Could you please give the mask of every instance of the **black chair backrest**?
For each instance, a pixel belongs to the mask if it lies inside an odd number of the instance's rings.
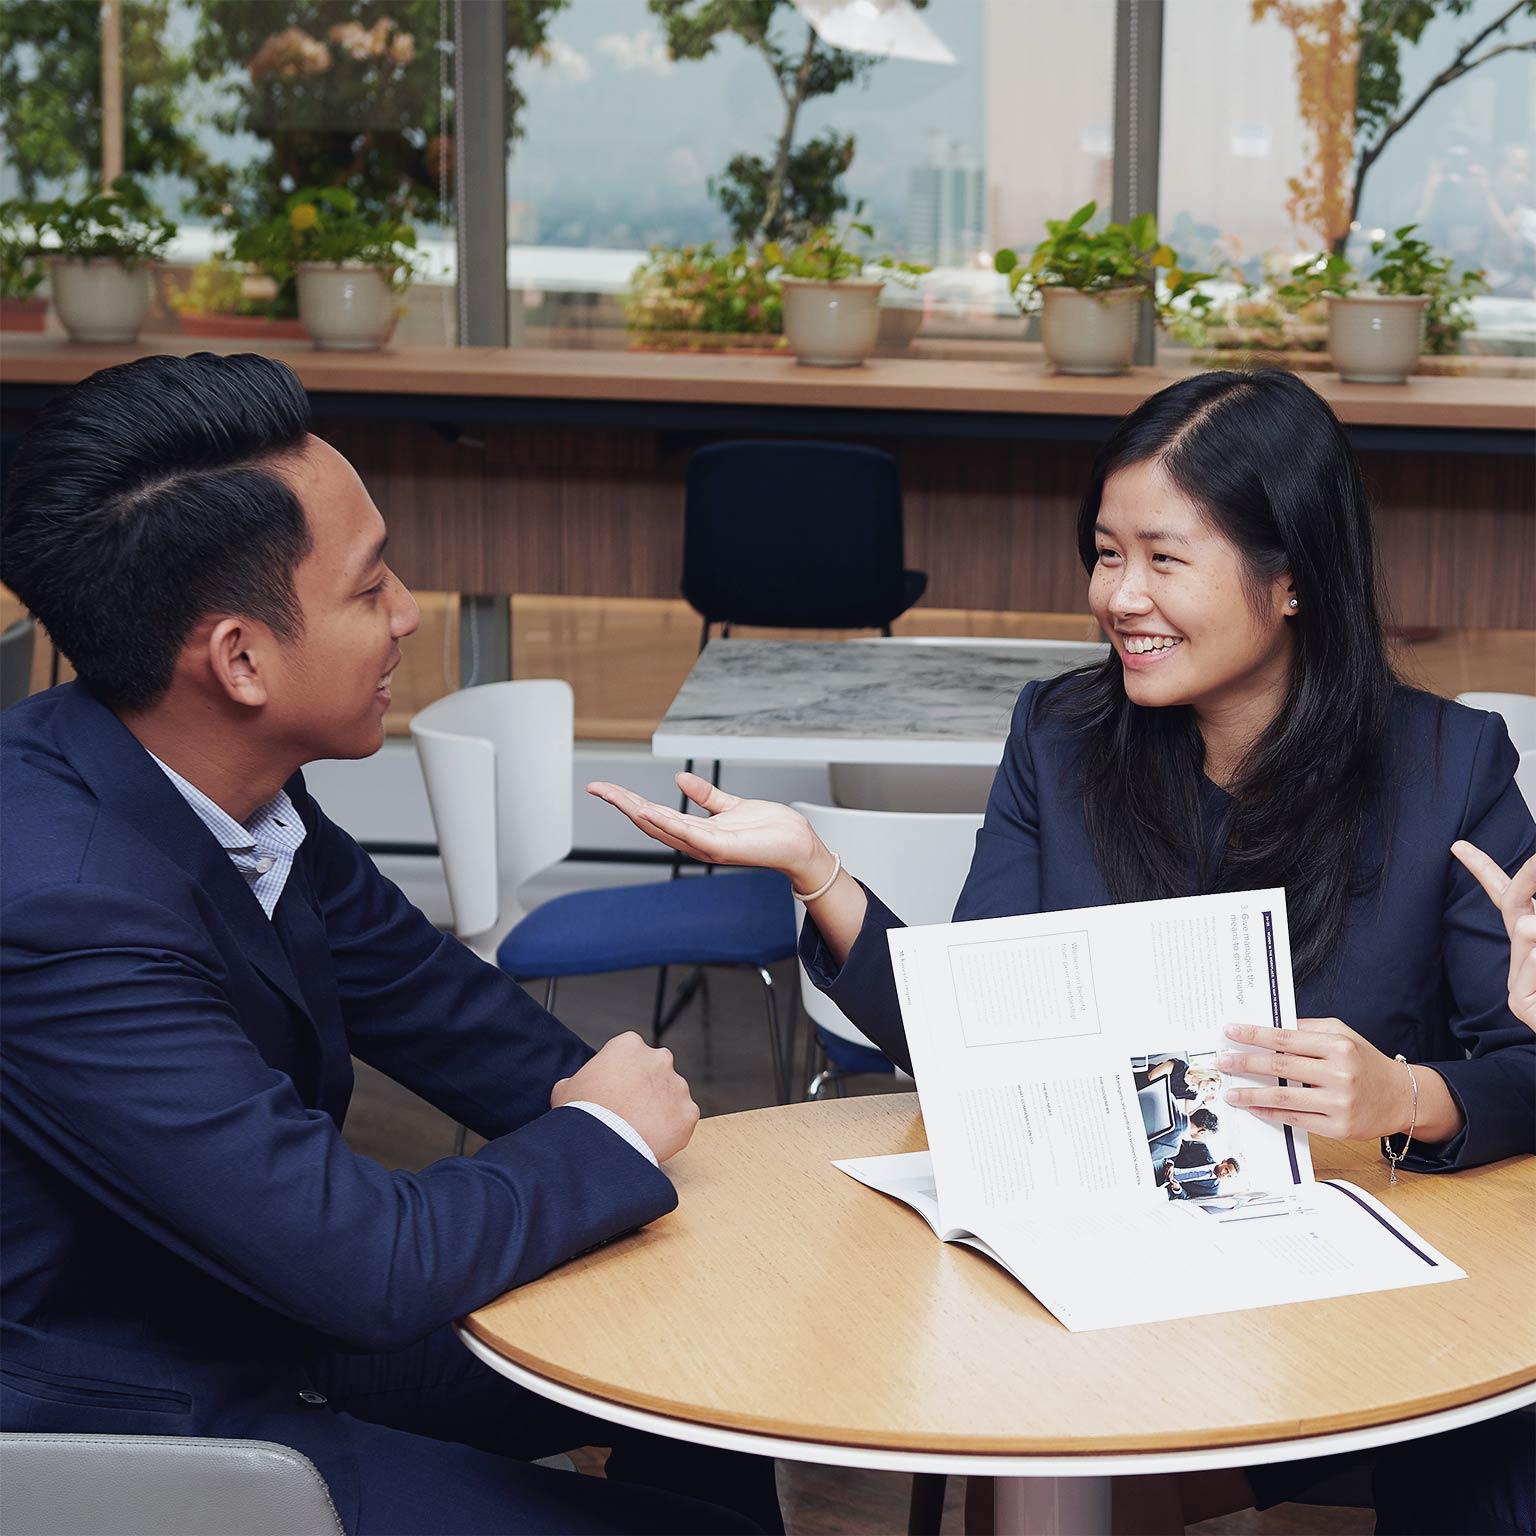
[[[890,454],[863,447],[792,441],[723,443],[698,450],[690,463],[687,484],[682,594],[706,620],[766,627],[854,629],[887,627],[912,601],[904,579],[901,493],[897,466]]]

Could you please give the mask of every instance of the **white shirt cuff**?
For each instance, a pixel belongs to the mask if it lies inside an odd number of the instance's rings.
[[[654,1166],[659,1166],[656,1156],[640,1134],[622,1117],[605,1107],[589,1101],[569,1101],[564,1107],[573,1107],[587,1112],[607,1126],[640,1153]]]

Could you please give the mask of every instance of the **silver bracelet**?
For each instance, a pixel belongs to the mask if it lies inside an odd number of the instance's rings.
[[[840,855],[835,854],[833,871],[826,881],[814,891],[807,894],[802,894],[792,889],[792,894],[804,905],[808,905],[825,895],[837,879],[842,867]]]
[[[1382,1150],[1390,1165],[1389,1185],[1396,1185],[1398,1165],[1405,1159],[1410,1148],[1416,1123],[1418,1100],[1417,1081],[1411,1065],[1402,1054],[1398,1053],[1394,1059],[1404,1065],[1408,1073],[1411,1087],[1411,1100],[1410,1121],[1401,1152],[1392,1151],[1390,1135],[1382,1138]]]

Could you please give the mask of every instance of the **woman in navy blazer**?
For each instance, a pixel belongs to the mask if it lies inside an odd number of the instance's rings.
[[[1382,1138],[1383,1151],[1411,1170],[1448,1171],[1532,1151],[1536,1143],[1536,1041],[1508,1007],[1509,941],[1498,913],[1449,849],[1465,839],[1511,872],[1536,850],[1536,828],[1513,780],[1517,757],[1500,718],[1413,691],[1393,678],[1377,610],[1370,511],[1356,460],[1331,410],[1295,375],[1268,370],[1201,374],[1160,391],[1121,423],[1098,457],[1077,525],[1091,608],[1112,645],[1105,663],[1020,694],[956,921],[1226,889],[1286,887],[1300,1027],[1290,1032],[1234,1027],[1222,1068],[1288,1083],[1228,1091],[1227,1101],[1261,1116],[1338,1138]],[[885,935],[900,922],[787,807],[738,799],[686,774],[678,783],[708,817],[684,816],[610,784],[591,786],[653,837],[704,860],[780,868],[808,904],[801,955],[813,980],[900,1065],[909,1064]],[[1496,1511],[1459,1506],[1445,1528],[1526,1529]],[[1413,1529],[1436,1527],[1421,1496]]]

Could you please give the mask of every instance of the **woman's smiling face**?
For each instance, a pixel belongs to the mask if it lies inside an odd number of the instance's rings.
[[[1096,527],[1098,555],[1089,583],[1090,608],[1122,661],[1126,695],[1141,707],[1192,706],[1202,718],[1233,709],[1243,711],[1282,696],[1290,670],[1292,639],[1286,620],[1292,588],[1284,573],[1255,598],[1239,551],[1172,482],[1157,459],[1120,469],[1105,481]]]

